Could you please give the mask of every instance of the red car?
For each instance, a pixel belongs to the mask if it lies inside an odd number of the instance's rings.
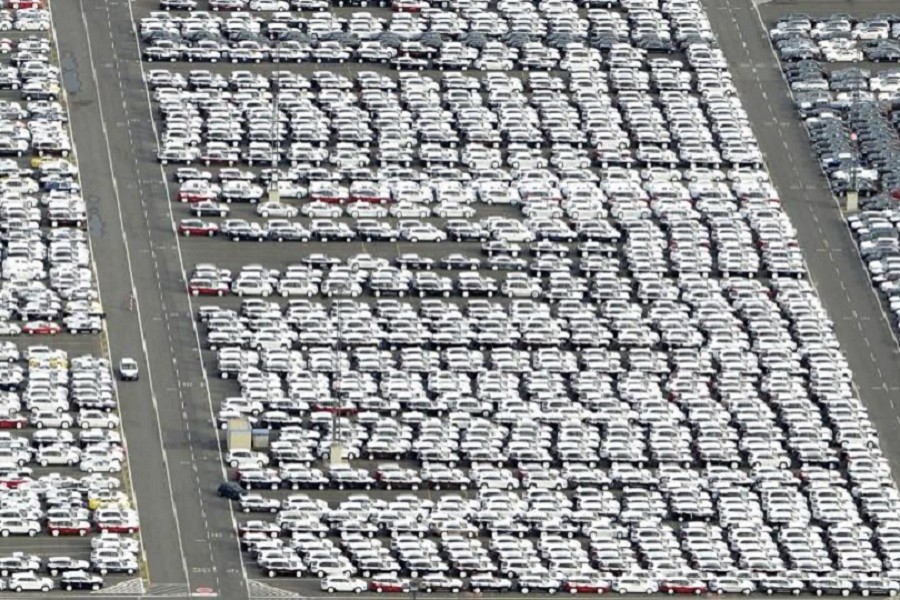
[[[179,222],[178,229],[178,234],[188,237],[194,235],[212,237],[218,234],[219,228],[217,224],[197,219],[184,219]]]
[[[27,424],[27,419],[18,415],[11,416],[6,416],[0,417],[0,429],[22,429]]]
[[[84,536],[92,530],[88,523],[71,520],[65,520],[63,521],[52,522],[48,523],[48,531],[52,536],[71,535]]]
[[[373,591],[379,593],[385,592],[400,593],[408,593],[410,589],[408,580],[403,579],[390,575],[374,576],[369,583],[369,591]]]
[[[342,416],[351,416],[357,414],[358,410],[356,406],[337,406],[329,404],[313,404],[313,410],[321,412],[325,412]]]
[[[579,593],[591,593],[598,594],[608,592],[611,588],[611,582],[605,580],[593,579],[577,579],[565,581],[562,586],[562,591],[574,594]]]
[[[670,594],[688,594],[699,595],[708,592],[708,586],[703,582],[698,580],[678,579],[672,579],[661,582],[658,591]]]
[[[104,532],[115,533],[124,533],[131,534],[136,532],[139,530],[139,526],[135,524],[121,523],[105,523],[97,525],[97,530],[102,533]]]
[[[18,9],[26,9],[31,8],[38,9],[42,8],[42,4],[41,0],[7,0],[1,3],[2,8],[17,10]]]
[[[22,332],[31,335],[37,334],[44,335],[55,335],[61,333],[61,326],[53,322],[41,321],[33,321],[25,324],[22,328]]]
[[[0,475],[0,488],[11,489],[17,489],[20,485],[33,480],[29,475],[25,474],[14,471]]]
[[[188,291],[192,296],[222,296],[229,292],[229,287],[225,284],[221,282],[216,282],[205,280],[193,280],[189,282]]]

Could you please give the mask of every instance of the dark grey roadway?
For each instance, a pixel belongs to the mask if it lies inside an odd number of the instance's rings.
[[[177,593],[211,592],[228,599],[248,597],[228,504],[216,500],[215,489],[222,478],[215,428],[210,425],[211,415],[190,315],[189,298],[184,292],[178,248],[172,230],[166,191],[155,157],[156,144],[127,0],[56,0],[52,8],[84,190],[92,212],[91,236],[101,292],[107,310],[112,359],[131,355],[139,360],[144,376],[138,384],[122,388],[121,406],[148,563],[151,588]],[[137,300],[136,312],[128,309],[133,284]]]
[[[895,407],[900,405],[900,354],[889,323],[861,262],[839,206],[832,196],[812,152],[806,133],[795,111],[780,69],[752,0],[702,0],[730,67],[731,73],[767,162],[774,184],[781,194],[782,202],[794,226],[813,281],[830,318],[834,321],[836,333],[853,372],[855,385],[879,434],[884,452],[891,464],[895,480],[900,478],[900,415]],[[824,4],[820,10],[853,12],[859,1]],[[790,3],[778,3],[786,13],[801,10]]]

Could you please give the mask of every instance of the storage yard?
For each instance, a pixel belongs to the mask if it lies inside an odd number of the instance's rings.
[[[55,594],[70,581],[47,560],[66,554],[111,597],[279,598],[387,593],[449,595],[590,593],[896,595],[900,590],[898,355],[893,287],[896,114],[900,20],[886,3],[749,3],[720,0],[524,0],[368,3],[307,0],[79,0],[36,6],[22,0],[10,10],[0,76],[3,170],[4,295],[1,352],[12,362],[0,375],[13,431],[4,450],[17,465],[2,473],[3,500],[31,494],[30,509],[0,519],[0,575],[17,596]],[[859,192],[860,211],[843,209],[848,191]],[[1,571],[20,558],[19,576]]]

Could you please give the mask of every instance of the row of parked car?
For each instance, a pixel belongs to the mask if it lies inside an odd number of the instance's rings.
[[[867,60],[874,62],[900,62],[900,21],[897,14],[881,13],[860,20],[849,14],[838,13],[819,18],[813,18],[803,13],[793,13],[781,17],[770,32],[770,36],[783,61],[821,59],[827,62],[857,62]]]
[[[222,16],[203,11],[177,17],[166,11],[155,12],[141,22],[142,37],[146,43],[144,54],[148,60],[259,62],[265,61],[360,62],[389,63],[398,68],[503,69],[539,70],[564,66],[572,57],[578,61],[600,59],[592,50],[606,50],[620,42],[631,42],[645,51],[670,54],[695,42],[708,43],[713,37],[705,17],[696,18],[676,3],[650,4],[633,3],[624,13],[596,8],[585,11],[587,20],[575,14],[578,4],[566,2],[529,3],[511,0],[498,4],[494,12],[485,2],[470,6],[464,15],[451,2],[439,8],[421,0],[394,0],[389,20],[360,9],[344,20],[329,12],[318,12],[307,18],[287,11],[286,3],[264,18],[251,12],[235,11]]]

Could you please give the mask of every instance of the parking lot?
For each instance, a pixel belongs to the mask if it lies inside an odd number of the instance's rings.
[[[225,365],[230,379],[210,382],[220,421],[242,414],[284,437],[272,460],[296,464],[273,473],[241,467],[241,481],[290,488],[320,481],[302,465],[313,460],[327,487],[387,487],[353,472],[329,471],[323,459],[337,436],[355,468],[419,488],[398,503],[396,491],[362,491],[395,502],[389,506],[354,498],[337,511],[341,492],[311,490],[310,496],[329,500],[331,513],[299,497],[291,501],[299,511],[319,510],[318,519],[295,520],[281,511],[281,529],[295,532],[293,545],[260,542],[248,558],[251,577],[269,574],[252,563],[302,565],[302,583],[275,583],[314,593],[318,571],[398,572],[418,580],[422,590],[510,586],[523,591],[560,588],[701,591],[710,585],[839,591],[892,569],[886,546],[844,545],[833,518],[874,525],[872,507],[850,500],[870,476],[846,467],[867,463],[881,479],[876,437],[864,424],[828,327],[806,328],[819,302],[797,277],[805,271],[786,223],[740,125],[733,139],[716,106],[733,101],[715,53],[652,64],[653,87],[630,71],[650,64],[633,51],[584,54],[558,65],[547,51],[529,47],[515,64],[499,45],[491,58],[511,75],[489,77],[473,64],[455,80],[419,66],[429,52],[407,48],[393,66],[341,64],[341,35],[311,51],[292,47],[322,64],[278,65],[296,76],[269,83],[273,64],[144,64],[182,75],[192,90],[220,85],[206,75],[189,84],[190,70],[200,68],[229,77],[235,69],[263,76],[263,90],[276,91],[294,141],[297,179],[288,182],[290,153],[282,159],[281,207],[239,201],[267,198],[266,182],[169,185],[174,219],[190,237],[180,242],[196,303],[206,321],[204,361],[211,377]],[[266,139],[276,128],[260,105],[254,151],[230,158],[228,142],[244,126],[224,121],[211,145],[209,115],[201,113],[197,168],[218,174],[222,161],[269,163]],[[726,391],[700,392],[693,383],[699,375],[744,386],[750,405],[733,405]],[[247,302],[241,324],[232,293],[253,296],[299,295],[275,311]],[[563,8],[547,5],[538,12],[561,32],[582,26]],[[427,19],[364,7],[396,31]],[[459,7],[448,6],[426,20],[452,38]],[[244,376],[240,399],[233,378],[250,364],[288,377],[265,375],[266,388]],[[366,532],[383,520],[402,535],[373,549]],[[378,128],[378,148],[360,153],[368,132],[344,124],[365,117]],[[660,31],[658,19],[633,5],[631,29]],[[472,58],[444,42],[443,64],[453,73]],[[487,569],[503,577],[439,582],[427,573],[470,574]],[[322,525],[346,562],[327,568],[328,543],[314,540]],[[378,185],[359,167],[377,160],[395,170]],[[242,195],[191,222],[181,222],[224,193]],[[401,540],[423,529],[428,540],[424,558]],[[609,19],[580,6],[577,13],[594,33]],[[776,381],[789,383],[790,402],[761,395]],[[718,73],[684,88],[678,74],[699,71]],[[723,172],[693,170],[698,182],[680,172],[702,162],[719,163]],[[891,480],[876,479],[876,492],[894,503]],[[191,126],[165,135],[189,140],[182,147],[191,159]],[[652,53],[667,47],[658,32],[642,42]],[[596,33],[596,44],[621,43],[615,23],[611,34]],[[552,100],[566,94],[580,111],[573,116]],[[694,526],[721,543],[693,545]],[[324,138],[329,153],[320,172],[313,158]],[[707,323],[704,311],[734,314],[735,320]],[[593,105],[621,120],[587,120]],[[353,29],[360,35],[378,24],[360,15]],[[419,137],[404,152],[404,119]],[[466,483],[463,505],[443,488]],[[158,7],[139,2],[134,13],[138,22]],[[505,546],[521,532],[548,538]],[[623,132],[632,163],[619,144],[598,148]],[[769,287],[775,292],[760,307],[748,300]],[[402,467],[387,477],[377,466],[399,459]],[[764,317],[774,310],[787,320],[776,327]],[[801,571],[800,583],[771,576]],[[484,151],[470,152],[470,138],[484,140]],[[237,102],[270,101],[257,91]],[[341,182],[326,183],[335,168],[345,171]],[[336,437],[331,414],[346,417]],[[576,91],[576,79],[603,93]],[[659,481],[661,464],[677,483]],[[406,523],[409,514],[425,515],[422,524]],[[315,74],[324,70],[347,77],[345,81]],[[333,12],[347,18],[361,11],[345,8]],[[262,496],[287,501],[288,490]],[[319,14],[314,27],[335,27]],[[732,173],[728,161],[744,165],[744,173]],[[703,99],[681,115],[676,107]],[[177,105],[179,93],[157,98]],[[646,162],[660,167],[640,178]],[[173,83],[159,75],[156,91]],[[826,475],[839,462],[841,478]],[[549,66],[551,78],[531,72]],[[566,33],[552,40],[566,49]],[[822,529],[799,535],[812,522]],[[509,152],[512,135],[522,150]],[[502,20],[515,21],[507,5]],[[416,180],[424,170],[432,184]]]
[[[443,582],[450,589],[511,587],[532,593],[548,585],[552,589],[595,591],[614,585],[644,592],[647,586],[688,593],[722,581],[737,591],[774,583],[772,574],[785,574],[831,593],[890,570],[890,531],[880,520],[886,507],[893,506],[893,483],[881,473],[887,504],[868,495],[866,464],[877,449],[870,447],[874,431],[864,423],[856,404],[845,413],[846,400],[855,403],[841,374],[840,399],[810,394],[833,369],[814,370],[807,365],[810,355],[840,366],[827,324],[810,338],[809,314],[818,315],[817,300],[782,283],[762,310],[778,310],[787,350],[804,356],[798,368],[768,346],[773,341],[760,328],[760,311],[747,303],[742,285],[771,287],[773,273],[790,280],[798,269],[796,254],[771,243],[792,231],[764,210],[760,222],[753,199],[755,182],[751,174],[749,192],[729,179],[724,186],[702,187],[681,174],[657,170],[656,183],[669,184],[669,175],[678,175],[684,191],[673,185],[647,186],[626,181],[643,164],[621,170],[608,169],[622,149],[616,144],[598,156],[593,138],[577,153],[578,138],[564,137],[599,126],[600,139],[616,139],[606,120],[591,120],[590,103],[627,117],[617,123],[636,154],[635,135],[685,134],[687,113],[673,113],[673,102],[686,101],[676,90],[665,101],[657,89],[626,81],[627,62],[611,67],[610,49],[602,49],[599,69],[589,53],[583,63],[554,64],[551,74],[560,83],[531,75],[554,58],[538,49],[528,51],[528,63],[507,64],[499,46],[492,63],[508,71],[508,78],[488,77],[472,63],[462,75],[479,81],[475,95],[468,82],[441,81],[443,73],[430,69],[418,72],[416,60],[435,60],[408,51],[400,66],[402,74],[422,75],[428,79],[405,78],[396,91],[387,81],[400,81],[395,68],[328,61],[340,59],[339,47],[316,48],[324,63],[236,65],[154,62],[144,64],[188,76],[191,69],[206,69],[229,77],[234,69],[268,76],[276,68],[300,74],[313,84],[307,93],[299,79],[283,77],[270,91],[280,91],[282,113],[291,132],[304,131],[294,172],[301,176],[288,182],[290,158],[282,160],[281,201],[287,205],[265,216],[255,205],[238,201],[225,205],[232,212],[199,218],[220,227],[218,239],[183,238],[175,250],[170,229],[189,217],[196,202],[177,199],[176,166],[167,167],[168,190],[154,180],[152,158],[157,144],[146,145],[147,135],[153,135],[134,95],[136,65],[118,61],[128,55],[122,42],[134,44],[118,17],[129,10],[116,2],[83,8],[87,36],[107,22],[103,10],[115,16],[110,20],[111,43],[98,35],[90,62],[77,47],[72,70],[84,78],[68,83],[76,91],[74,110],[90,117],[92,108],[82,101],[95,91],[105,98],[109,134],[87,126],[83,116],[74,118],[78,148],[93,136],[124,156],[140,158],[133,166],[110,158],[110,176],[125,196],[121,235],[147,270],[128,283],[114,281],[122,263],[111,193],[102,195],[93,225],[104,229],[95,239],[107,251],[100,254],[100,288],[116,290],[110,303],[114,353],[140,354],[134,314],[129,310],[128,289],[137,289],[138,312],[147,323],[145,349],[159,396],[142,380],[128,400],[134,406],[124,414],[126,432],[136,431],[139,450],[148,454],[136,469],[157,470],[135,483],[158,527],[147,534],[152,592],[154,582],[173,581],[183,567],[185,585],[194,591],[232,589],[225,583],[241,576],[231,552],[238,547],[232,534],[226,501],[214,499],[219,457],[211,419],[252,414],[258,400],[265,410],[256,417],[273,428],[271,457],[294,467],[279,465],[280,491],[263,490],[260,508],[301,493],[288,488],[317,480],[303,470],[306,455],[323,471],[323,485],[343,489],[309,490],[313,503],[295,496],[278,516],[285,531],[297,532],[276,542],[258,542],[255,551],[243,554],[251,581],[248,596],[277,596],[279,588],[321,594],[317,567],[323,567],[323,543],[311,538],[325,524],[329,539],[369,584],[378,570],[393,571],[395,562],[403,579],[414,574],[422,591],[439,584],[425,575],[445,569],[458,582]],[[351,187],[352,180],[370,180],[353,165],[364,133],[345,125],[360,118],[377,125],[379,152],[393,140],[391,97],[400,101],[400,137],[413,114],[412,126],[441,137],[447,128],[422,126],[421,121],[448,121],[455,132],[482,137],[487,152],[454,153],[474,145],[467,136],[453,146],[433,140],[424,153],[419,137],[412,143],[411,172],[405,171],[403,144],[394,155],[367,152],[369,161],[382,160],[398,168],[382,181],[388,186],[388,202],[376,203],[385,190],[377,184]],[[179,262],[190,275],[197,264],[213,264],[215,269],[201,268],[197,294],[220,290],[227,296],[193,299],[194,309],[218,305],[237,312],[243,304],[232,289],[246,297],[267,294],[283,311],[282,315],[247,302],[240,326],[234,313],[202,314],[212,325],[200,324],[203,345],[243,346],[242,350],[203,351],[215,414],[206,416],[204,381],[199,369],[192,369],[192,332]],[[341,203],[341,217],[332,216],[334,196],[345,192],[311,180],[318,132],[297,126],[297,114],[330,127],[327,172],[343,169],[347,194],[366,199]],[[351,464],[381,479],[367,483],[355,473],[329,472],[323,454],[331,450],[332,414],[341,413],[347,420],[339,423]],[[847,531],[832,522],[834,501],[865,525],[879,526],[872,548],[840,541]],[[719,389],[695,399],[692,386],[697,376],[749,383],[744,392],[754,405],[733,404]],[[691,116],[714,134],[712,150],[720,152],[717,121],[711,121],[710,96],[716,97],[715,85],[699,96],[696,83],[683,92],[702,99]],[[256,383],[244,378],[240,389],[233,381],[247,361],[270,373],[291,373],[261,395]],[[302,578],[268,581],[278,589],[260,584],[272,569],[259,569],[255,563],[303,562]],[[782,376],[804,391],[797,403],[762,395],[763,386]],[[653,67],[654,87],[660,75],[677,89],[677,72],[716,68],[683,62]],[[420,14],[412,19],[453,38],[453,18]],[[538,22],[565,31],[567,17],[553,6],[540,6]],[[588,82],[600,91],[599,99],[571,88],[574,73],[599,71]],[[727,526],[741,514],[741,522],[773,525],[771,532],[753,528],[753,543]],[[888,401],[874,407],[872,421],[885,433],[893,429]],[[362,10],[393,22],[391,10],[369,7],[332,9],[337,16],[349,18]],[[384,532],[375,534],[382,551],[372,548],[366,537],[373,525],[404,532],[394,545]],[[712,337],[704,311],[713,308],[738,320],[730,319],[734,333],[714,320]],[[272,485],[272,473],[240,468],[243,482]],[[511,128],[525,143],[541,147],[512,154],[504,137]],[[753,424],[759,421],[780,433],[766,451]],[[717,478],[711,487],[709,465],[749,475],[750,479]],[[648,97],[661,119],[643,103],[619,103],[609,108],[603,98]],[[577,108],[575,116],[553,106],[552,95],[568,96]],[[667,167],[671,158],[662,146],[641,155]],[[453,157],[461,172],[496,183],[454,182]],[[800,419],[826,426],[819,440],[806,439],[813,428],[796,427]],[[501,170],[493,162],[491,130],[500,130]],[[807,467],[839,462],[843,480]],[[134,3],[136,23],[158,7],[155,3]],[[464,53],[439,57],[450,72],[457,72]],[[702,530],[702,536],[722,536],[723,544],[698,544],[689,540]],[[345,75],[353,86],[313,75],[320,70]],[[719,292],[721,301],[700,281],[730,280]],[[866,373],[854,346],[848,352],[854,373]],[[833,326],[843,344],[848,337],[842,311]],[[669,144],[680,170],[686,169],[680,142]],[[259,174],[267,152],[257,147],[254,167],[244,170]],[[487,199],[515,197],[508,190],[517,189],[517,204],[488,204]],[[438,559],[425,562],[414,549],[438,550]],[[489,564],[500,577],[471,578]],[[228,184],[228,193],[258,192],[242,184]],[[140,191],[143,219],[127,195]],[[729,197],[742,212],[718,213]],[[465,242],[436,242],[441,232],[451,238],[472,236]],[[488,6],[489,11],[506,11],[500,21],[512,19],[513,8]],[[650,529],[675,536],[658,545]],[[597,30],[596,15],[592,24],[587,6],[576,13]],[[636,569],[637,582],[616,569],[622,565]],[[286,507],[318,517],[294,520]],[[740,445],[730,454],[728,442],[709,443],[707,437],[734,441]],[[69,50],[76,34],[62,32],[62,45]],[[676,482],[658,481],[662,463]],[[93,83],[84,77],[87,63],[98,70]],[[334,165],[335,143],[349,144]],[[357,18],[357,36],[374,24]],[[358,72],[375,71],[380,77],[363,82]],[[835,573],[839,581],[820,580],[813,573]],[[273,520],[270,514],[246,514],[238,518]],[[700,526],[710,509],[715,530]],[[258,142],[275,127],[256,127]],[[222,164],[193,166],[218,174]],[[347,494],[394,502],[389,507]],[[434,545],[411,541],[421,531]],[[528,172],[550,172],[549,184]],[[409,515],[423,515],[425,525],[408,522]],[[647,17],[633,29],[661,31],[648,26]],[[542,568],[566,576],[541,578]],[[454,495],[478,502],[469,506],[453,500]],[[325,499],[332,510],[324,512],[314,499]],[[346,491],[355,485],[389,489]],[[225,358],[229,380],[218,379]],[[647,35],[651,52],[663,47]],[[328,263],[321,254],[340,259],[340,266]],[[449,476],[434,464],[453,465]],[[597,45],[609,43],[610,37],[594,36]],[[352,227],[353,241],[338,241]],[[684,495],[679,485],[702,490]],[[120,83],[132,77],[118,101]],[[161,455],[164,470],[148,457]],[[447,491],[446,487],[463,483],[469,488]],[[510,544],[522,530],[525,543]],[[725,433],[706,431],[719,422]],[[624,535],[623,541],[610,544],[609,536]],[[812,523],[814,535],[798,535]],[[662,138],[643,138],[645,148]],[[794,190],[781,199],[788,204],[794,200]],[[890,438],[885,441],[885,454],[892,456]],[[476,530],[477,546],[465,541]],[[385,463],[399,462],[402,469],[388,469]],[[420,489],[398,492],[403,483]],[[428,172],[428,186],[415,173]],[[822,295],[830,314],[832,296]],[[531,127],[511,127],[516,118]],[[672,386],[687,386],[671,398]],[[369,459],[373,447],[386,453]],[[97,167],[94,155],[81,162]],[[288,28],[307,27],[306,23],[287,23]],[[599,182],[578,171],[595,172]],[[266,182],[258,181],[264,201]],[[459,7],[445,7],[445,12],[459,12]],[[217,130],[227,140],[228,127]]]

